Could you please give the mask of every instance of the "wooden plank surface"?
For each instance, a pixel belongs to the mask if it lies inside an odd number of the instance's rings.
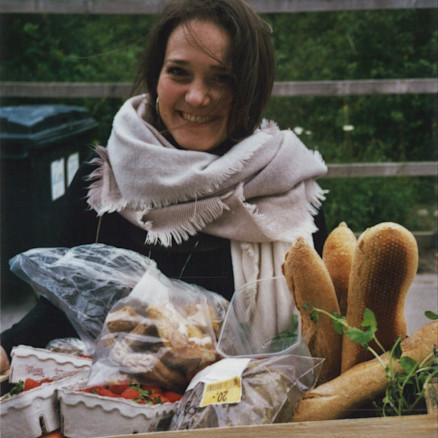
[[[371,177],[410,176],[438,176],[438,162],[407,162],[405,163],[357,163],[335,164],[328,164],[328,172],[325,178],[340,178],[363,177]]]
[[[384,94],[408,94],[415,93],[438,94],[438,78],[413,78],[411,79],[359,80],[329,81],[313,81],[275,82],[273,90],[273,96],[282,97],[313,96],[332,96],[355,95]],[[128,98],[131,88],[131,83],[103,83],[97,82],[93,83],[85,82],[72,83],[68,82],[24,82],[2,81],[0,85],[0,95],[4,97],[19,97],[78,98],[84,97],[97,98]]]
[[[438,93],[438,81],[436,78],[414,79],[393,79],[371,80],[354,80],[332,81],[285,82],[275,82],[273,90],[273,96],[332,96],[355,95],[384,94],[389,94]]]
[[[0,0],[0,13],[34,13],[57,14],[157,14],[165,4],[165,0]],[[254,9],[262,13],[279,13],[318,12],[326,11],[389,9],[412,9],[437,8],[436,0],[248,0]]]
[[[339,438],[343,437],[354,438],[411,438],[415,437],[428,438],[436,438],[438,430],[437,423],[437,415],[429,415],[423,415],[399,417],[335,420],[255,426],[250,426],[226,428],[218,428],[170,432],[159,432],[130,435],[119,435],[112,438],[225,438],[260,438],[264,437],[287,438]]]

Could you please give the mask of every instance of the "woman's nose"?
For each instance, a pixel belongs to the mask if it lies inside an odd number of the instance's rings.
[[[207,106],[210,102],[210,97],[208,88],[205,83],[201,80],[196,80],[190,83],[187,91],[185,97],[186,102],[195,107],[198,106]]]

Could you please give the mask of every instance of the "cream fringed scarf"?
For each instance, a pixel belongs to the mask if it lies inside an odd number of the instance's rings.
[[[198,232],[202,232],[230,239],[232,243],[233,263],[237,285],[263,273],[263,247],[271,247],[272,259],[276,252],[277,241],[282,248],[279,258],[284,257],[284,250],[302,234],[310,240],[315,229],[313,218],[325,194],[314,180],[326,174],[326,166],[319,154],[308,150],[291,131],[281,131],[271,122],[264,122],[259,130],[233,147],[223,157],[210,153],[177,149],[149,124],[145,122],[146,95],[140,95],[127,100],[114,119],[113,129],[106,148],[99,147],[98,169],[91,175],[92,182],[88,196],[89,205],[100,215],[109,212],[117,212],[147,231],[147,243],[158,243],[165,246],[179,243]],[[274,268],[267,273],[271,275],[279,270],[277,259]],[[256,265],[262,263],[261,271]]]

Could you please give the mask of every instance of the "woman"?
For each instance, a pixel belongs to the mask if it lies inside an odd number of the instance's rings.
[[[326,173],[326,167],[319,155],[308,150],[291,131],[281,131],[271,122],[262,121],[262,114],[271,93],[274,77],[274,58],[269,26],[242,0],[180,0],[170,2],[158,18],[142,58],[134,87],[135,93],[121,108],[114,120],[113,129],[106,148],[99,147],[93,160],[80,168],[68,194],[65,225],[59,247],[98,242],[133,250],[150,256],[166,276],[198,284],[230,299],[235,288],[249,281],[280,275],[285,252],[299,235],[305,236],[320,252],[325,236],[324,220],[319,209],[324,194],[314,180]],[[23,344],[44,347],[50,339],[77,335],[65,315],[43,298],[22,321],[2,334],[3,358],[2,368],[6,368],[12,345]],[[268,309],[272,326],[289,314],[290,309],[280,297],[275,299],[268,293],[248,298],[249,309],[256,318]]]

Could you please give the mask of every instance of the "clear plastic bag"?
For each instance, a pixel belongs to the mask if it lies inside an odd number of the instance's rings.
[[[260,359],[249,359],[241,375],[224,381],[214,378],[222,374],[220,369],[225,361],[236,360],[227,358],[201,371],[202,378],[195,377],[180,401],[170,426],[170,430],[180,430],[280,423],[290,422],[299,403],[305,392],[314,386],[323,359],[289,354],[265,357]],[[235,395],[240,389],[240,398]],[[213,380],[209,379],[208,374],[213,375]]]
[[[313,387],[319,374],[323,359],[312,357],[301,333],[300,314],[296,311],[291,294],[283,297],[283,301],[289,311],[288,320],[271,322],[278,316],[271,313],[272,309],[261,307],[256,317],[249,309],[260,293],[270,295],[274,301],[284,290],[286,283],[285,277],[273,277],[245,284],[235,291],[223,323],[218,342],[218,351],[224,359],[203,370],[194,377],[179,404],[177,412],[173,418],[170,429],[176,430],[278,423],[291,421],[298,404],[305,392]],[[236,373],[236,369],[240,369],[241,373]]]
[[[285,320],[279,321],[277,314],[270,314],[272,310],[262,307],[255,318],[253,313],[249,311],[252,302],[256,300],[259,294],[267,294],[275,301],[288,287],[284,276],[267,278],[247,283],[237,289],[234,293],[222,327],[218,343],[218,350],[223,357],[245,357],[256,358],[277,355],[292,354],[304,356],[310,356],[310,352],[301,333],[301,318],[290,293],[283,297],[283,304],[290,312]],[[274,320],[276,324],[268,324]]]
[[[107,317],[95,350],[94,359],[88,385],[116,384],[134,380],[142,384],[154,384],[176,390],[184,389],[193,376],[202,368],[218,360],[216,345],[217,339],[229,302],[218,294],[206,290],[201,287],[178,280],[169,279],[157,269],[149,269],[129,295],[120,301],[112,308]]]
[[[102,244],[91,244],[68,248],[35,248],[19,254],[10,260],[10,267],[12,272],[31,286],[37,294],[41,295],[65,312],[81,339],[86,345],[88,354],[92,354],[97,339],[101,331],[108,312],[117,301],[128,295],[148,269],[155,268],[156,264],[150,259],[133,251],[114,247]]]

